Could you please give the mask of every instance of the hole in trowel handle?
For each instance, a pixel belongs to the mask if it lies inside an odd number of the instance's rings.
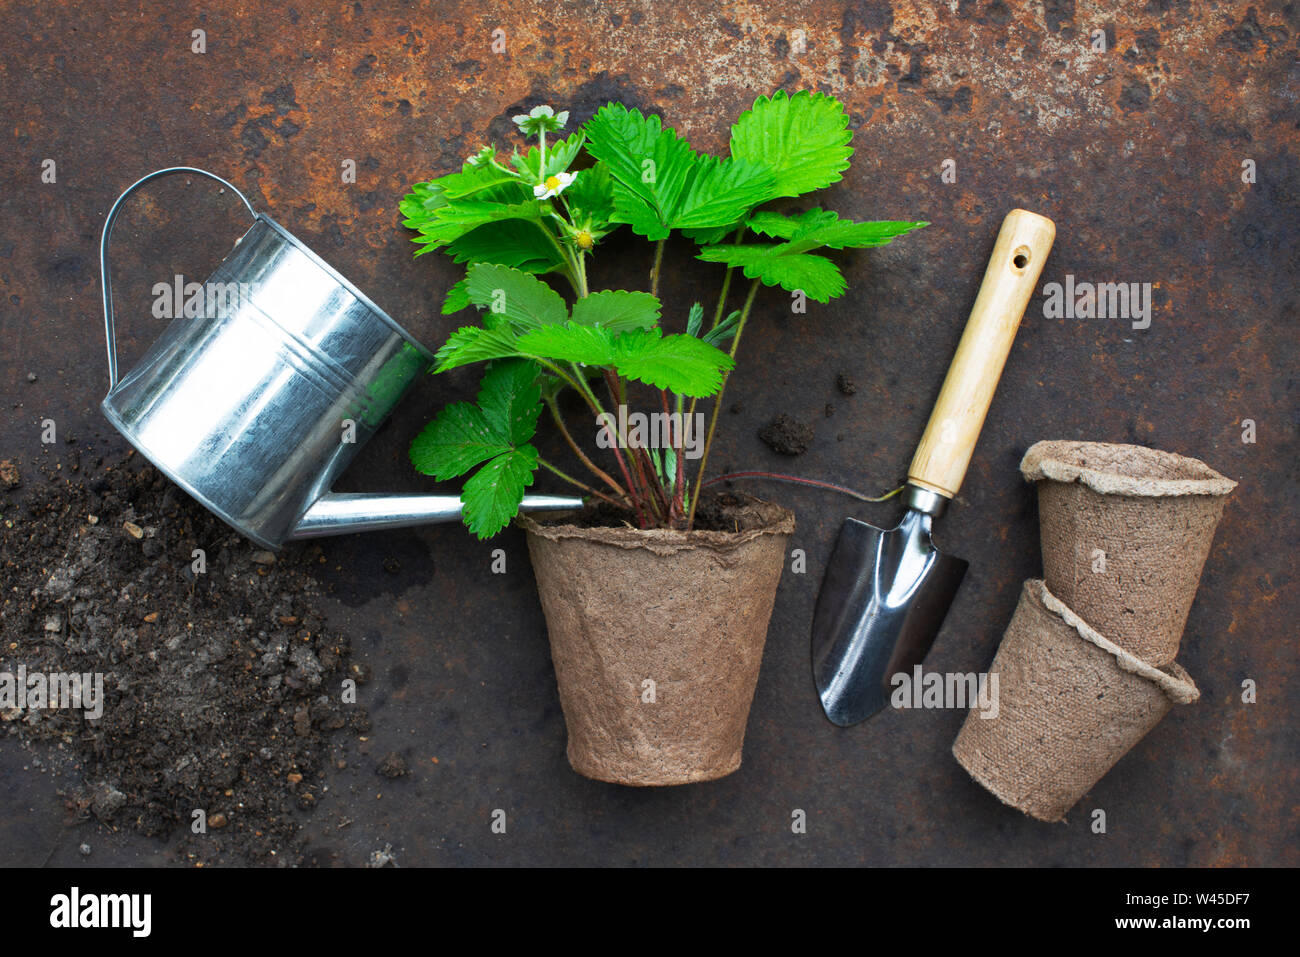
[[[1030,264],[1031,252],[1027,246],[1022,246],[1017,248],[1013,254],[1013,265],[1017,271],[1022,271]]]

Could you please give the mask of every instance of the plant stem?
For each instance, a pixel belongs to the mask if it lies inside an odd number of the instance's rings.
[[[581,250],[575,250],[575,257],[578,265],[579,279],[581,287],[579,294],[580,299],[589,296],[589,290],[585,262],[585,253]]]
[[[721,320],[724,313],[725,303],[728,295],[734,267],[730,265],[725,272],[718,302],[710,329],[716,328]],[[746,230],[746,226],[741,226],[733,238],[733,243],[739,244]]]
[[[631,507],[631,500],[628,492],[604,471],[597,466],[582,450],[575,441],[564,423],[557,404],[553,398],[547,398],[546,403],[557,426],[566,442],[585,467],[601,480],[605,482],[614,492],[625,500],[626,506]]]
[[[683,429],[687,428],[686,423],[693,423],[698,399],[697,397],[692,397],[687,411],[683,421]],[[685,431],[683,434],[683,443],[685,440]],[[680,404],[680,395],[679,397],[679,406]]]
[[[607,425],[606,430],[610,437],[611,445],[615,452],[620,469],[629,490],[634,490],[634,484],[626,462],[617,446],[618,438]],[[644,506],[638,494],[629,494],[638,522],[639,527],[646,528],[647,524]]]
[[[716,476],[704,483],[704,487],[739,478],[761,478],[810,486],[835,491],[865,502],[876,503],[885,501],[899,494],[905,486],[900,486],[881,496],[872,497],[853,489],[832,483],[779,473],[760,471],[743,471]]]
[[[649,501],[652,507],[652,512],[658,524],[664,527],[672,527],[670,500],[662,484],[657,477],[647,450],[641,449],[642,456],[641,461],[643,470],[647,475],[647,482]]]
[[[723,396],[730,374],[727,372],[715,397],[703,454],[697,474],[695,487],[687,523],[688,531],[693,525],[694,517],[703,485],[706,464],[710,453]],[[750,311],[759,286],[759,280],[755,279],[752,283],[741,312],[729,354],[731,358],[735,358]]]
[[[685,421],[681,416],[681,397],[678,396],[677,406],[678,424],[678,432],[673,443],[674,453],[675,474],[673,482],[673,496],[670,509],[670,515],[673,520],[683,517],[684,501],[684,474]],[[671,423],[672,419],[669,409],[668,391],[664,388],[661,392],[666,421]]]
[[[668,497],[659,480],[645,448],[629,446],[629,454],[638,483],[638,494],[642,496],[656,520],[668,521],[670,509],[668,505]],[[606,385],[612,400],[618,407],[625,407],[627,403],[626,382],[609,368],[603,370]]]
[[[690,426],[690,419],[684,412],[684,397],[680,394],[675,395],[675,408],[681,423],[680,444],[677,460],[677,473],[676,489],[678,500],[678,513],[684,515],[685,509],[687,479],[685,473],[685,452]]]
[[[651,272],[651,285],[650,292],[657,297],[661,267],[666,239],[660,239],[656,245],[656,250],[653,265]]]
[[[623,505],[596,489],[567,474],[551,463],[539,456],[538,460],[541,465],[562,479],[598,498],[616,507],[623,508]]]
[[[715,329],[719,324],[723,316],[733,274],[734,267],[729,265],[724,274],[724,278],[714,315],[709,330]],[[687,414],[686,419],[693,422],[697,404],[698,398],[692,396]],[[743,225],[736,233],[733,241],[739,243],[745,231]],[[691,515],[693,520],[694,508],[694,500],[692,500]]]
[[[565,265],[564,273],[579,298],[587,296],[584,269],[579,277],[579,270],[575,268],[574,262],[569,250],[559,240],[553,232],[545,226],[541,220],[532,220],[539,230],[547,237],[558,252]]]
[[[586,381],[583,372],[572,362],[570,366],[574,376],[569,381],[575,389],[582,396],[594,413],[598,415],[604,414],[604,409]]]
[[[653,516],[658,519],[664,518],[660,497],[656,494],[658,482],[645,449],[638,447],[630,447],[629,451],[635,472],[641,485],[642,492]]]
[[[658,508],[644,471],[641,459],[637,453],[639,450],[635,448],[629,448],[628,450],[632,473],[636,480],[636,491],[639,507],[653,518],[658,518]],[[643,523],[642,528],[647,527]]]
[[[726,301],[728,294],[734,268],[730,266],[726,269],[717,305],[710,329],[716,328],[721,320],[723,314]]]
[[[617,435],[606,423],[605,428],[610,440],[610,446],[617,460],[630,492],[629,497],[635,507],[640,527],[646,527],[644,511],[639,492],[620,448]],[[582,373],[574,366],[575,379],[570,381],[598,418],[607,415],[587,383]]]

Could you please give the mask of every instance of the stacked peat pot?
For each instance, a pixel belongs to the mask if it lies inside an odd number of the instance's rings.
[[[1026,581],[1016,610],[989,671],[998,674],[1000,699],[996,718],[971,710],[952,749],[961,766],[998,798],[1037,819],[1056,822],[1175,705],[1193,703],[1200,695],[1187,672],[1176,663],[1182,633],[1226,498],[1237,484],[1197,460],[1140,446],[1071,441],[1046,441],[1030,447],[1020,466],[1026,480],[1037,484],[1045,579]]]

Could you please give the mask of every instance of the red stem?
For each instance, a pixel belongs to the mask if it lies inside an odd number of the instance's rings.
[[[676,474],[674,484],[674,493],[670,513],[674,519],[683,518],[684,506],[683,484],[684,480],[684,456],[686,419],[679,417],[678,444],[674,444]],[[669,409],[668,391],[662,388],[661,393],[666,422],[672,421]]]
[[[625,461],[618,448],[618,437],[610,426],[605,423],[604,428],[609,437],[611,446],[628,487],[628,495],[634,507],[639,527],[645,529],[647,525],[643,507]]]
[[[609,485],[614,492],[625,499],[625,504],[630,506],[631,500],[627,492],[610,476],[604,471],[594,464],[576,443],[564,422],[559,411],[558,406],[553,400],[547,403],[553,418],[565,441],[583,464],[594,474]]]
[[[644,449],[629,445],[628,449],[633,471],[637,479],[637,485],[633,492],[641,498],[644,505],[656,520],[662,520],[666,517],[664,510],[664,497],[653,474],[653,468]],[[604,369],[603,376],[612,401],[617,408],[625,403],[618,379],[612,370]]]
[[[739,478],[762,478],[810,486],[839,492],[865,502],[879,502],[887,500],[900,492],[902,487],[878,497],[871,497],[848,487],[826,482],[778,473],[759,471],[743,471],[716,476],[703,483],[703,487],[708,487],[718,483]]]

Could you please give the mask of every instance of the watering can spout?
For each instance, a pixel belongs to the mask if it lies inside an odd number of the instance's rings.
[[[453,521],[461,518],[462,506],[459,496],[441,495],[370,493],[327,493],[316,500],[300,519],[289,535],[289,540],[295,541],[355,532],[381,530]],[[533,495],[524,497],[520,511],[565,511],[583,508],[583,502],[579,497]]]

